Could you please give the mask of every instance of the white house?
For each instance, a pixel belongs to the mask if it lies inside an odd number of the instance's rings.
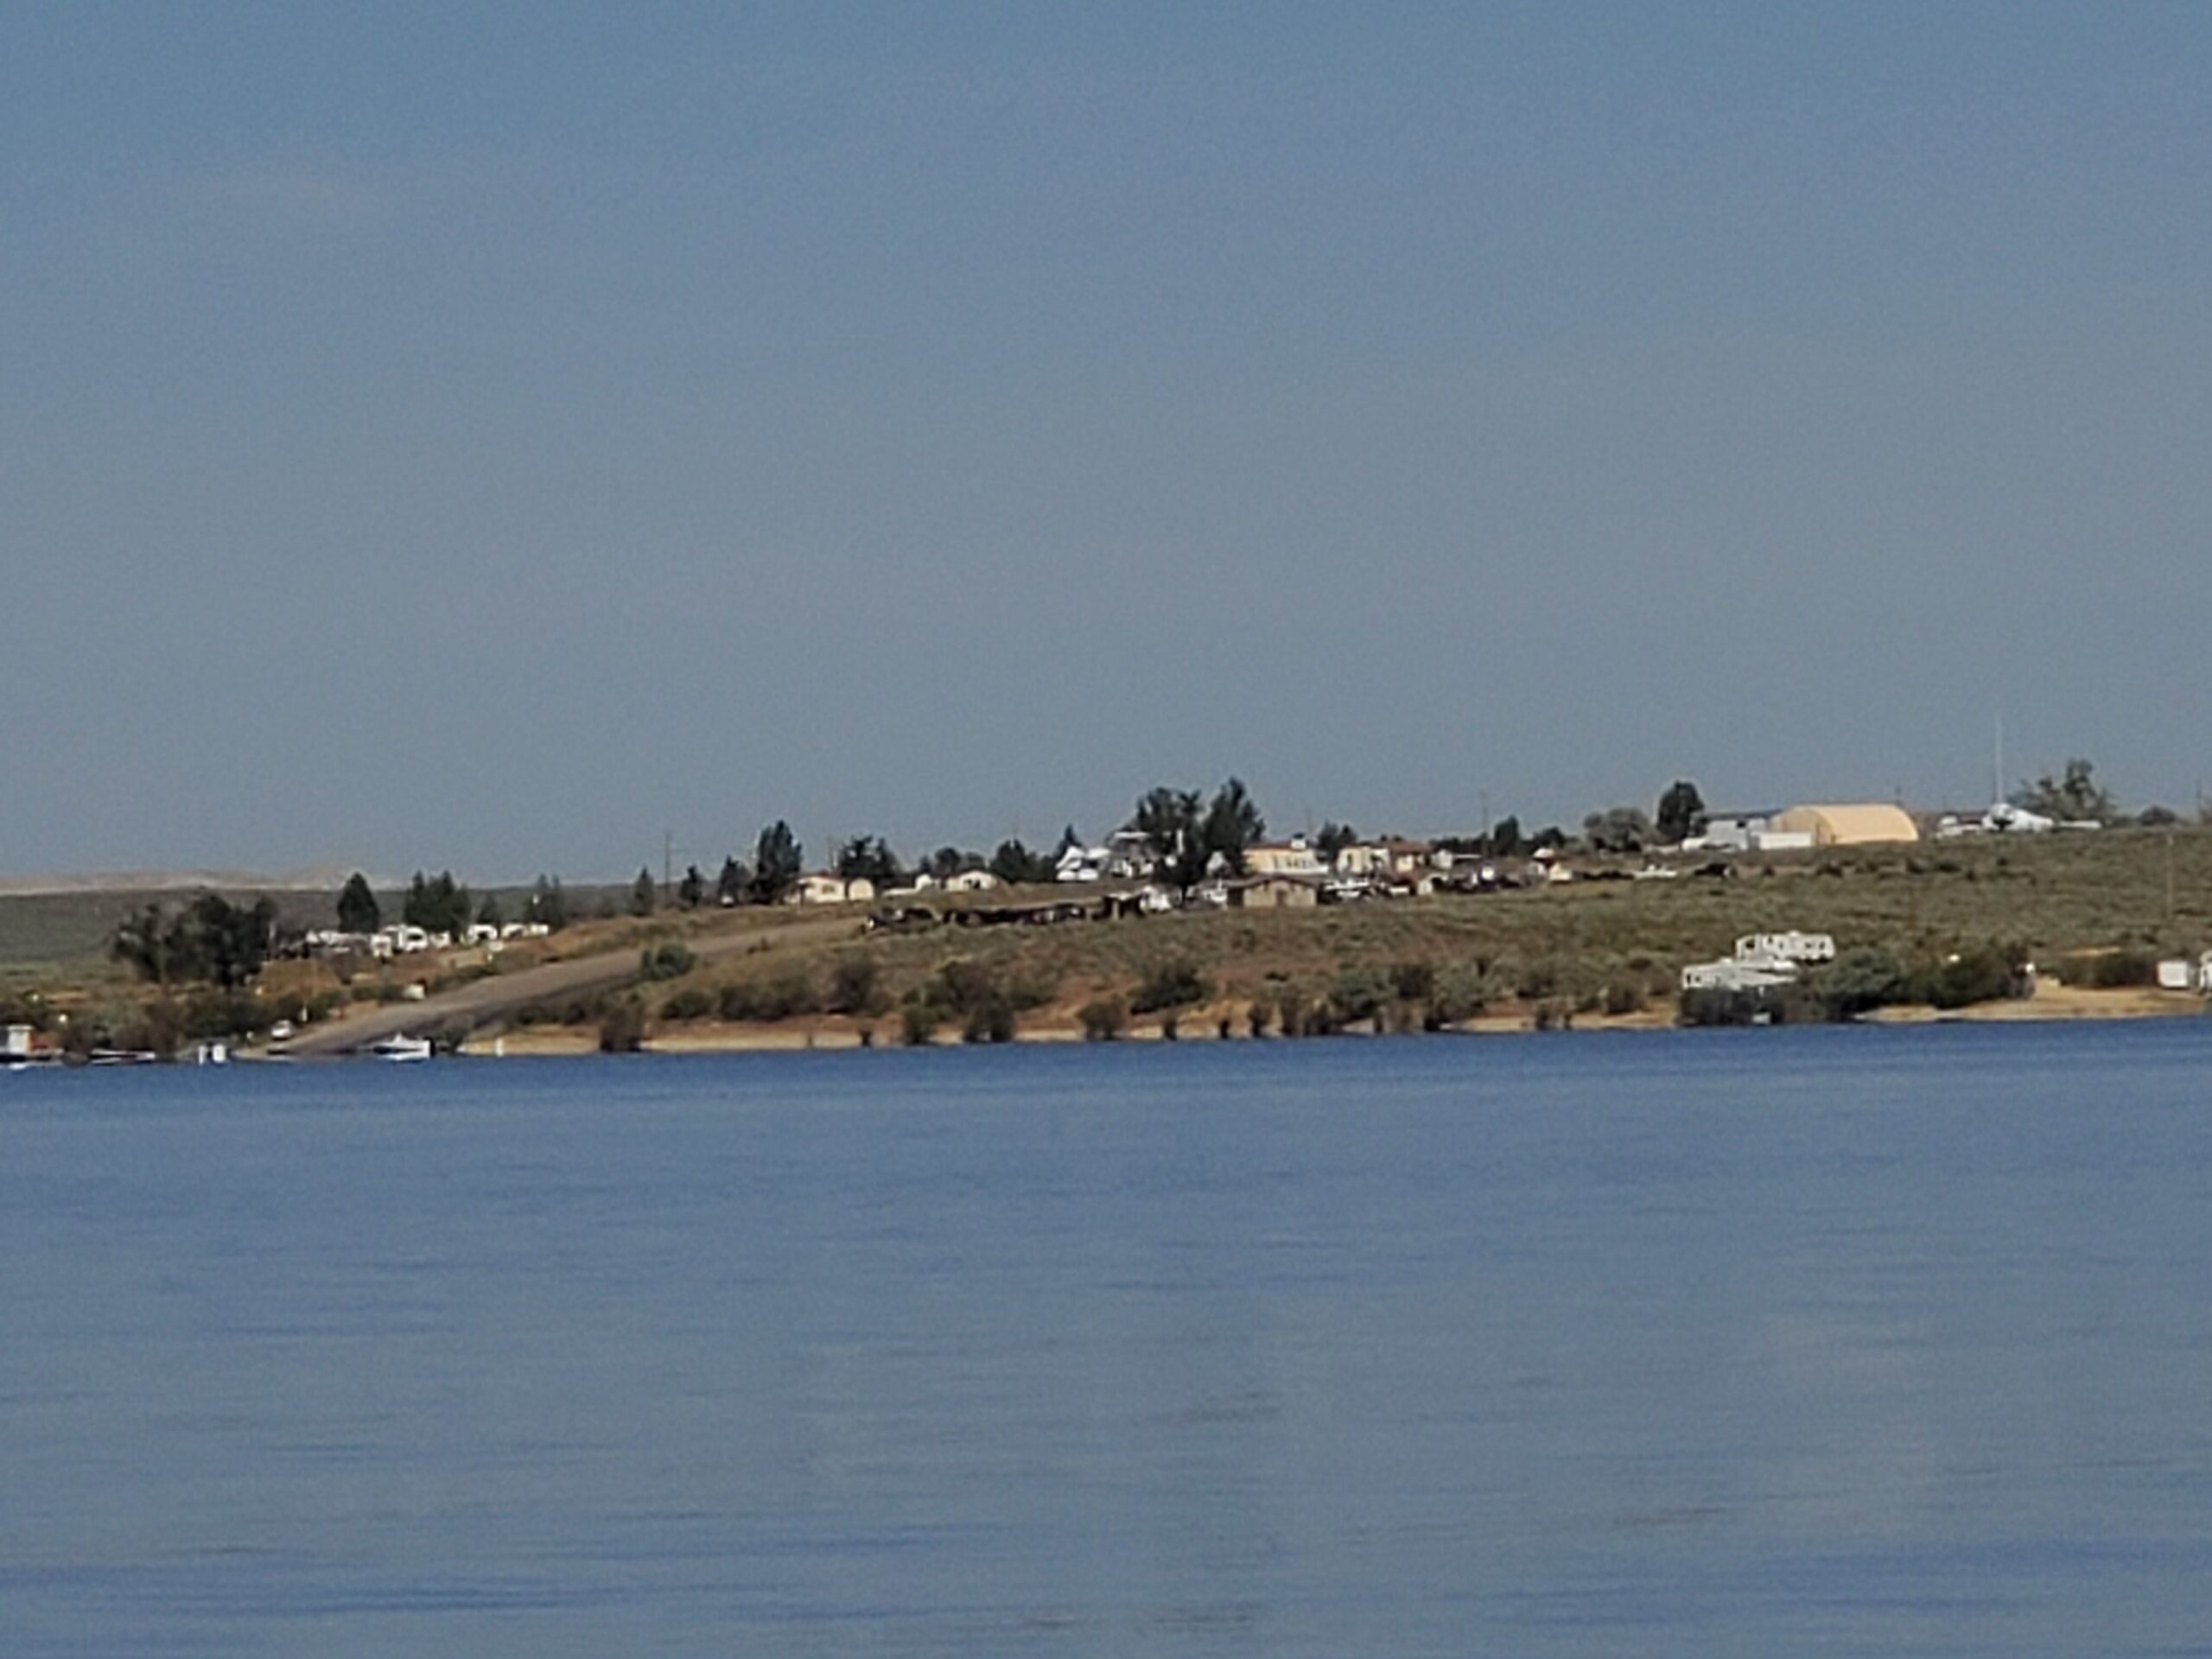
[[[1726,958],[1687,966],[1681,970],[1681,986],[1684,990],[1719,989],[1733,991],[1771,988],[1793,983],[1797,976],[1795,964],[1786,961],[1765,963]]]
[[[1832,961],[1836,954],[1835,941],[1831,934],[1791,931],[1746,935],[1736,940],[1736,958],[1742,962],[1809,963]]]
[[[946,891],[953,893],[976,893],[988,891],[1001,885],[1000,879],[990,871],[983,869],[969,869],[962,871],[945,880],[942,884]]]
[[[870,901],[876,896],[873,880],[862,875],[847,879],[830,872],[816,872],[803,875],[785,902],[803,905],[833,904]]]

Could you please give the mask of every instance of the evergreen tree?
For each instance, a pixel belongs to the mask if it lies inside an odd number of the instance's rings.
[[[703,904],[707,890],[706,880],[702,871],[695,863],[688,867],[677,890],[678,903],[686,910],[696,910]]]
[[[780,820],[762,830],[758,839],[748,891],[754,903],[767,904],[779,902],[797,884],[803,869],[801,847],[786,822]]]
[[[747,883],[747,873],[744,865],[733,855],[727,856],[717,880],[715,891],[718,904],[725,908],[734,906],[744,902]]]
[[[634,916],[645,917],[653,914],[658,904],[658,889],[649,868],[642,868],[632,887],[629,903],[630,912]]]
[[[376,932],[383,925],[380,906],[365,875],[358,870],[349,877],[338,897],[336,912],[339,929],[348,933],[366,934]]]
[[[559,880],[540,874],[536,881],[527,906],[527,918],[530,922],[546,927],[550,931],[558,931],[569,922],[569,912],[565,893]]]
[[[1699,833],[1704,826],[1707,810],[1695,784],[1687,780],[1677,780],[1666,791],[1658,802],[1653,823],[1658,838],[1662,842],[1677,843]]]

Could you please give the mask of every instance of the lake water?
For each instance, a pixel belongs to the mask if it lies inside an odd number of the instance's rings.
[[[1055,1655],[2168,1655],[2212,1652],[2212,1020],[2098,1028],[1862,1030],[873,1053],[0,1076],[0,1654],[29,1656]]]

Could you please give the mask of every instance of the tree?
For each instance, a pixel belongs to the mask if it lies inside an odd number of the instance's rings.
[[[883,838],[861,836],[842,844],[837,849],[833,864],[837,875],[847,881],[863,878],[882,887],[898,880],[902,872],[899,859]]]
[[[191,911],[207,975],[222,989],[241,989],[261,970],[274,942],[276,912],[274,902],[264,896],[250,906],[234,906],[218,894],[207,892],[196,899]]]
[[[1358,839],[1357,832],[1351,825],[1325,820],[1315,839],[1314,846],[1324,862],[1332,864],[1339,853],[1346,847],[1356,843]]]
[[[642,868],[632,887],[629,899],[629,909],[632,915],[641,918],[651,916],[657,907],[658,897],[658,887],[649,868]]]
[[[1524,850],[1524,842],[1518,817],[1509,815],[1497,822],[1490,833],[1486,850],[1492,857],[1510,857],[1517,855]]]
[[[111,958],[132,969],[140,978],[165,990],[174,982],[195,976],[193,944],[182,917],[172,917],[157,903],[149,903],[119,925],[110,941]]]
[[[779,903],[796,885],[802,872],[802,849],[786,822],[780,820],[762,830],[757,841],[753,870],[747,891],[754,904]]]
[[[264,897],[250,906],[236,906],[215,893],[200,893],[182,913],[172,918],[154,904],[121,925],[111,942],[111,955],[163,989],[181,980],[207,979],[226,991],[243,988],[262,969],[274,942],[276,912],[274,902]]]
[[[1664,843],[1678,843],[1700,832],[1704,826],[1706,808],[1696,785],[1689,780],[1677,780],[1666,791],[1658,802],[1653,824],[1659,840]]]
[[[560,880],[539,874],[526,906],[527,919],[531,923],[546,927],[550,931],[558,931],[568,925],[570,914]]]
[[[1204,878],[1207,854],[1199,836],[1202,798],[1198,792],[1162,786],[1153,789],[1139,801],[1128,827],[1144,837],[1148,850],[1163,879],[1187,893]]]
[[[1018,838],[1002,842],[994,852],[987,868],[1001,880],[1011,885],[1049,883],[1055,879],[1057,863],[1050,855],[1031,852]]]
[[[1198,839],[1209,862],[1214,855],[1219,855],[1234,874],[1244,873],[1246,849],[1264,836],[1266,822],[1242,782],[1232,775],[1216,792],[1199,825]]]
[[[1654,841],[1653,824],[1640,808],[1630,806],[1617,806],[1586,816],[1583,826],[1586,838],[1592,850],[1599,852],[1637,853]]]
[[[696,910],[704,903],[707,890],[705,877],[696,864],[689,865],[677,889],[678,902],[686,910]]]
[[[431,880],[418,870],[414,876],[404,904],[403,921],[435,934],[456,935],[466,931],[474,912],[468,889],[456,882],[449,870]]]
[[[1074,826],[1071,823],[1065,827],[1056,849],[1056,865],[1058,856],[1065,855],[1070,849],[1080,849],[1084,844]]]
[[[505,918],[503,908],[495,895],[487,892],[478,906],[476,918],[479,925],[497,928],[504,925]]]
[[[339,928],[347,933],[365,934],[376,932],[383,925],[380,906],[365,875],[358,871],[350,875],[337,899],[336,912]]]
[[[744,900],[747,881],[747,873],[744,865],[733,855],[727,856],[717,879],[715,891],[717,904],[722,907],[734,907]]]
[[[2015,794],[2013,804],[2034,812],[2063,821],[2104,821],[2114,816],[2117,809],[2111,793],[2094,781],[2093,763],[2083,758],[2069,759],[2059,778],[2045,775]]]

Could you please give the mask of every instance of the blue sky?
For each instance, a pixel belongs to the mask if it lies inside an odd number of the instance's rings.
[[[1244,775],[1279,828],[1326,816],[1415,832],[1509,810],[1551,820],[1695,777],[1716,803],[1892,795],[1926,805],[1986,795],[1991,720],[2004,715],[2016,773],[2087,753],[2128,800],[2187,803],[2211,775],[2202,621],[2212,496],[2212,185],[2202,163],[2212,10],[2190,6],[603,7],[25,7],[0,11],[0,570],[5,574],[0,870],[210,862],[618,874],[658,854],[664,829],[705,863],[783,815],[808,839],[881,831],[903,848],[1105,827],[1150,783]]]

